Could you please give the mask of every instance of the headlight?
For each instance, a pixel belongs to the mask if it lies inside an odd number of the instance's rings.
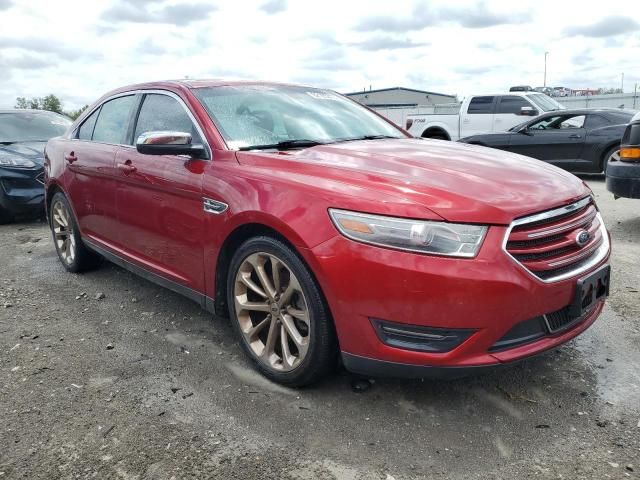
[[[33,168],[37,165],[33,161],[12,155],[4,152],[0,152],[0,167],[17,168]]]
[[[333,209],[329,209],[329,213],[335,225],[343,235],[354,240],[370,244],[423,253],[437,255],[461,257],[473,257],[477,254],[487,230],[486,226],[458,224],[434,221],[423,221],[360,213]]]

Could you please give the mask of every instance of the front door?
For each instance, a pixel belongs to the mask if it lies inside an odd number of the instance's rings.
[[[503,132],[508,130],[512,127],[526,121],[529,117],[523,116],[521,111],[522,107],[532,107],[534,114],[537,110],[537,108],[524,98],[519,96],[504,96],[499,98],[496,108],[493,123],[493,132]]]
[[[120,148],[116,155],[118,186],[116,192],[116,205],[118,213],[120,235],[127,257],[138,265],[182,286],[198,292],[204,292],[203,244],[204,216],[202,192],[203,174],[207,160],[197,160],[175,155],[148,155],[139,153],[133,145]],[[131,142],[133,144],[140,134],[152,131],[167,131],[192,133],[194,143],[203,142],[181,100],[169,94],[157,93],[146,93],[143,98]]]
[[[136,102],[135,95],[128,95],[109,100],[97,109],[80,125],[71,141],[66,143],[64,154],[65,161],[69,163],[68,169],[70,173],[65,180],[65,187],[75,211],[80,228],[84,236],[108,244],[117,244],[117,214],[115,204],[115,190],[116,180],[115,157],[119,145],[125,143],[132,110]]]
[[[584,128],[585,115],[568,115],[563,115],[548,116],[533,123],[519,134],[512,135],[510,147],[511,151],[549,162],[561,166],[566,166],[573,163],[581,154],[584,144],[586,132]]]

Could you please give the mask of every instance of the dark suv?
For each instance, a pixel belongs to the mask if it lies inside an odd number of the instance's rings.
[[[44,214],[44,186],[43,153],[46,142],[51,138],[62,135],[72,123],[68,118],[53,112],[37,110],[0,110],[0,224],[10,222],[15,215],[30,214]]]
[[[606,171],[606,183],[607,189],[617,197],[636,198],[640,198],[640,112],[634,116],[624,132],[618,159],[611,160]]]

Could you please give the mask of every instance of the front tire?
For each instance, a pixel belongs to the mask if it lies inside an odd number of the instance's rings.
[[[14,220],[13,216],[7,211],[0,207],[0,225],[8,224],[13,222]]]
[[[50,225],[53,236],[54,244],[60,261],[66,270],[73,273],[80,273],[94,268],[100,263],[100,257],[95,253],[89,250],[82,241],[75,217],[67,199],[61,192],[57,192],[52,199],[50,210]]]
[[[282,241],[266,236],[260,236],[248,240],[237,249],[231,261],[227,282],[227,297],[231,322],[243,349],[264,376],[278,383],[299,387],[316,382],[333,368],[336,358],[336,339],[330,314],[317,283],[308,268],[294,251]]]

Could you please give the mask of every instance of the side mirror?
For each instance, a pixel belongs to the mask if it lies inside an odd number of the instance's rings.
[[[206,151],[203,145],[199,144],[192,144],[192,138],[191,134],[183,132],[159,131],[141,133],[136,142],[136,148],[139,153],[151,155],[188,155],[195,158],[204,158],[206,155]]]
[[[537,110],[530,106],[525,106],[520,108],[520,115],[527,116],[534,116],[538,115],[538,110]]]

